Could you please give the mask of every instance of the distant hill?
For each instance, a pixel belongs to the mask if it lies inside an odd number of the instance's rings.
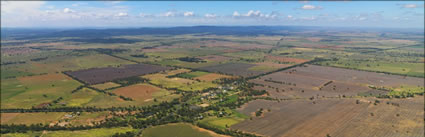
[[[132,35],[176,35],[187,34],[210,35],[225,35],[246,36],[269,35],[288,35],[294,32],[300,32],[308,30],[323,31],[335,30],[356,31],[378,31],[382,32],[391,31],[408,32],[410,33],[415,32],[423,34],[423,30],[401,29],[389,29],[357,28],[326,27],[295,26],[191,26],[189,27],[170,27],[156,28],[152,27],[140,28],[124,28],[102,29],[71,29],[67,30],[51,29],[2,29],[2,38],[12,37],[16,39],[32,39],[43,38],[66,37],[96,38],[101,38],[113,36]]]

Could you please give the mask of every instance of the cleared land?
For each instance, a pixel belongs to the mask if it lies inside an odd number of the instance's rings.
[[[381,103],[374,105],[373,100],[361,99],[360,103],[356,105],[356,99],[334,99],[322,100],[308,101],[304,100],[276,102],[261,100],[252,101],[238,110],[247,115],[251,115],[261,108],[272,110],[265,113],[263,117],[254,117],[253,120],[246,120],[231,127],[232,128],[274,137],[283,136],[291,137],[296,136],[313,137],[330,135],[331,136],[357,137],[358,136],[412,136],[412,137],[424,135],[423,127],[424,123],[423,118],[424,112],[422,111],[424,102],[423,97],[419,97],[407,100],[401,100],[397,99],[393,100],[386,99],[381,101]]]
[[[92,85],[92,87],[103,90],[116,87],[120,86],[121,85],[113,82],[107,82],[105,83],[100,84]]]
[[[72,76],[89,84],[96,84],[111,81],[117,79],[129,77],[133,76],[137,76],[147,74],[153,73],[169,69],[169,68],[165,67],[147,64],[133,64],[131,65],[126,65],[119,67],[118,67],[96,68],[84,70],[75,71],[71,72],[65,72],[68,74]]]
[[[217,72],[232,75],[241,76],[245,77],[254,76],[263,73],[262,71],[256,71],[248,70],[248,68],[256,66],[257,65],[252,64],[238,63],[226,63],[228,64],[223,64],[212,66],[199,68],[199,69],[208,71],[213,72]]]
[[[2,137],[17,137],[25,136],[23,137],[30,136],[36,136],[55,137],[76,137],[74,136],[83,137],[100,137],[111,136],[117,133],[133,132],[137,132],[137,129],[133,129],[128,127],[121,127],[119,128],[103,128],[87,130],[69,131],[54,131],[40,132],[20,133],[16,133],[2,134]]]
[[[191,137],[228,137],[226,136],[217,134],[211,131],[194,126],[189,124],[182,123],[178,123],[176,124],[170,124],[158,126],[153,127],[145,129],[142,134],[142,137]]]
[[[197,79],[203,81],[213,81],[217,79],[224,78],[232,78],[232,76],[224,75],[222,74],[210,73],[208,74],[196,77],[193,79]]]
[[[364,95],[374,95],[385,94],[389,91],[378,90],[369,88],[368,86],[385,87],[399,87],[402,85],[406,85],[423,87],[423,83],[424,79],[376,73],[345,69],[311,65],[307,65],[304,67],[299,67],[275,73],[258,78],[250,81],[252,82],[264,85],[265,86],[255,86],[255,89],[270,91],[271,97],[284,98],[290,98],[329,97],[351,96]]]
[[[194,80],[186,79],[177,77],[169,78],[167,76],[177,75],[176,74],[188,72],[188,70],[184,69],[177,69],[179,70],[174,70],[163,73],[158,73],[141,76],[145,78],[149,79],[151,83],[157,86],[172,89],[177,89],[185,91],[200,91],[209,88],[213,87],[217,87],[218,85],[211,82],[201,82]]]
[[[2,90],[1,91],[2,98],[1,103],[2,108],[24,108],[39,107],[43,107],[43,104],[49,103],[61,97],[65,97],[70,95],[71,91],[81,85],[80,83],[63,74],[57,73],[59,74],[50,74],[31,76],[24,77],[20,77],[16,79],[12,79],[2,80],[1,85]]]
[[[150,85],[144,84],[135,84],[137,85],[133,85],[116,89],[112,91],[114,93],[118,95],[123,95],[121,96],[129,97],[135,100],[140,101],[148,101],[152,99],[152,94],[154,94],[156,92],[161,90],[161,89]]]
[[[28,124],[26,125],[42,123],[43,124],[49,124],[58,120],[62,118],[66,113],[62,112],[52,112],[48,113],[1,113],[1,124]]]

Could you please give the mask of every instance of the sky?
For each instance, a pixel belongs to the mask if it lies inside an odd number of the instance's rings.
[[[127,28],[130,27],[161,27],[206,25],[215,26],[255,26],[259,25],[274,26],[309,26],[362,27],[397,28],[424,28],[424,1],[335,1],[331,2],[321,1],[215,1],[129,1],[1,1],[1,27],[49,28],[113,27]]]

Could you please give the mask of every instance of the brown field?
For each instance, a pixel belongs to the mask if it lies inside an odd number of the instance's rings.
[[[21,113],[0,113],[1,117],[0,115],[1,121],[0,120],[1,124],[7,123],[9,121],[14,118]]]
[[[229,57],[228,57],[216,55],[210,55],[206,56],[199,57],[199,58],[204,60],[215,61],[220,62],[224,61],[228,61],[233,58]]]
[[[130,65],[126,65],[119,67],[94,68],[92,69],[82,70],[70,72],[66,72],[67,74],[72,75],[72,76],[89,84],[96,84],[111,81],[116,79],[125,78],[133,76],[137,76],[147,74],[153,73],[161,71],[170,69],[171,68],[159,66],[147,64],[132,64]]]
[[[318,38],[311,37],[313,38],[307,38],[307,40],[314,42],[318,42],[323,39],[321,38],[316,37]]]
[[[15,47],[11,48],[1,48],[1,55],[6,55],[10,56],[21,55],[33,53],[36,53],[40,51],[38,50],[37,50],[25,47]]]
[[[266,56],[267,59],[273,60],[281,62],[287,62],[299,64],[299,63],[303,63],[308,61],[310,60],[295,58],[284,57],[276,56]]]
[[[345,69],[325,67],[319,66],[309,65],[306,67],[300,67],[275,73],[251,80],[250,82],[266,85],[264,87],[260,86],[255,86],[253,89],[269,91],[271,97],[282,98],[280,99],[297,98],[324,97],[356,96],[362,93],[376,95],[388,93],[385,91],[377,90],[369,88],[368,85],[383,86],[392,86],[396,87],[402,85],[410,85],[414,86],[419,85],[423,85],[423,79],[390,75],[386,75],[377,73],[367,72]]]
[[[42,112],[44,113],[2,113],[1,116],[1,124],[28,124],[26,125],[32,124],[36,124],[40,123],[44,124],[48,124],[58,120],[67,113],[63,112],[52,112],[46,113]]]
[[[194,77],[194,79],[198,79],[202,81],[213,81],[217,79],[224,78],[232,78],[232,76],[225,75],[213,73],[208,74],[197,77]]]
[[[158,47],[159,48],[147,49],[141,49],[141,51],[149,53],[152,52],[167,52],[168,50],[167,49]]]
[[[135,84],[137,85],[133,85],[116,89],[112,91],[114,93],[118,95],[123,95],[121,96],[129,97],[135,100],[140,101],[142,101],[153,98],[152,97],[152,93],[153,93],[160,90],[159,88],[149,85],[145,84]]]
[[[273,47],[274,46],[269,45],[253,44],[246,43],[242,44],[237,42],[217,41],[213,40],[208,40],[210,41],[204,41],[203,44],[207,47],[220,47],[230,49],[236,50],[232,52],[234,52],[244,50],[261,49],[269,49]]]
[[[225,64],[221,64],[213,66],[203,67],[199,68],[199,69],[208,71],[213,72],[218,72],[231,75],[234,75],[246,77],[258,75],[264,72],[259,71],[252,71],[247,69],[256,65],[252,64],[238,63],[227,63]]]
[[[283,68],[291,66],[290,64],[281,64],[270,62],[258,62],[260,63],[255,63],[256,65],[265,66],[273,68],[279,68],[277,69],[282,68]]]
[[[107,82],[105,83],[100,84],[92,85],[92,87],[103,90],[111,88],[120,86],[121,85],[113,82]]]
[[[378,86],[399,86],[401,85],[424,86],[424,78],[407,77],[395,75],[391,75],[379,73],[360,71],[345,69],[329,67],[318,66],[314,65],[309,65],[306,67],[300,67],[296,68],[296,72],[292,74],[314,77],[325,79],[329,79],[343,82],[354,83],[361,83]]]
[[[39,81],[50,81],[67,80],[71,80],[71,78],[65,75],[61,74],[57,73],[59,74],[49,74],[33,76],[21,77],[18,78],[19,81],[23,83],[33,83]]]
[[[178,70],[173,70],[162,73],[160,74],[164,74],[168,76],[175,75],[182,73],[186,73],[192,71],[188,69],[176,69]]]
[[[277,102],[262,100],[256,100],[244,105],[239,111],[249,116],[260,108],[272,110],[269,112],[265,112],[263,117],[253,117],[253,120],[246,120],[240,123],[231,126],[231,128],[263,135],[268,136],[276,137],[280,136],[289,137],[301,136],[306,137],[324,137],[328,134],[333,137],[345,137],[388,136],[406,137],[407,136],[415,137],[423,136],[424,132],[423,127],[424,123],[423,118],[424,113],[423,108],[424,101],[422,96],[409,99],[382,100],[377,106],[372,103],[374,100],[361,99],[360,104],[356,104],[356,99],[334,99],[314,100],[315,104],[308,100],[297,100]],[[393,105],[391,103],[399,104],[399,106]]]

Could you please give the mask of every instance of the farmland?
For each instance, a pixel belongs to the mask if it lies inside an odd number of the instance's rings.
[[[358,137],[379,136],[412,137],[423,136],[424,73],[423,34],[409,31],[355,30],[312,28],[270,27],[201,27],[79,30],[57,31],[36,37],[32,35],[21,34],[2,40],[1,53],[1,136],[140,136],[145,137],[178,136],[186,137],[195,136],[245,136],[249,137],[262,136],[299,136],[303,137],[314,136],[324,137],[331,136]]]
[[[203,68],[199,68],[199,69],[213,72],[217,72],[225,74],[240,76],[244,76],[245,77],[257,75],[263,73],[260,71],[256,71],[248,70],[248,68],[256,66],[252,64],[238,63],[229,63],[227,64],[222,64],[214,66],[205,67]]]
[[[200,136],[209,137],[226,137],[222,135],[219,135],[210,131],[196,127],[193,126],[189,124],[179,123],[175,124],[171,124],[155,127],[150,128],[146,129],[142,135],[142,137],[167,137],[171,136],[176,137],[196,137]]]
[[[305,100],[281,102],[261,101],[261,100],[252,102],[241,108],[240,111],[249,116],[260,108],[270,109],[270,112],[265,112],[264,117],[256,117],[251,120],[245,121],[232,126],[232,128],[253,132],[269,136],[324,136],[328,135],[333,136],[385,136],[389,135],[404,136],[421,136],[424,134],[423,129],[423,111],[421,109],[424,103],[422,97],[418,97],[409,101],[395,100],[381,100],[382,103],[374,105],[373,100],[363,99],[357,105],[355,99],[346,99],[340,100],[336,99],[322,100],[309,101]],[[398,106],[390,105],[392,103],[400,104]]]
[[[110,81],[117,79],[124,78],[146,74],[162,71],[168,69],[160,66],[156,66],[147,64],[135,64],[133,65],[126,65],[121,67],[115,68],[111,67],[105,68],[96,68],[92,69],[75,71],[71,72],[65,72],[68,74],[72,76],[89,84],[97,84]]]

